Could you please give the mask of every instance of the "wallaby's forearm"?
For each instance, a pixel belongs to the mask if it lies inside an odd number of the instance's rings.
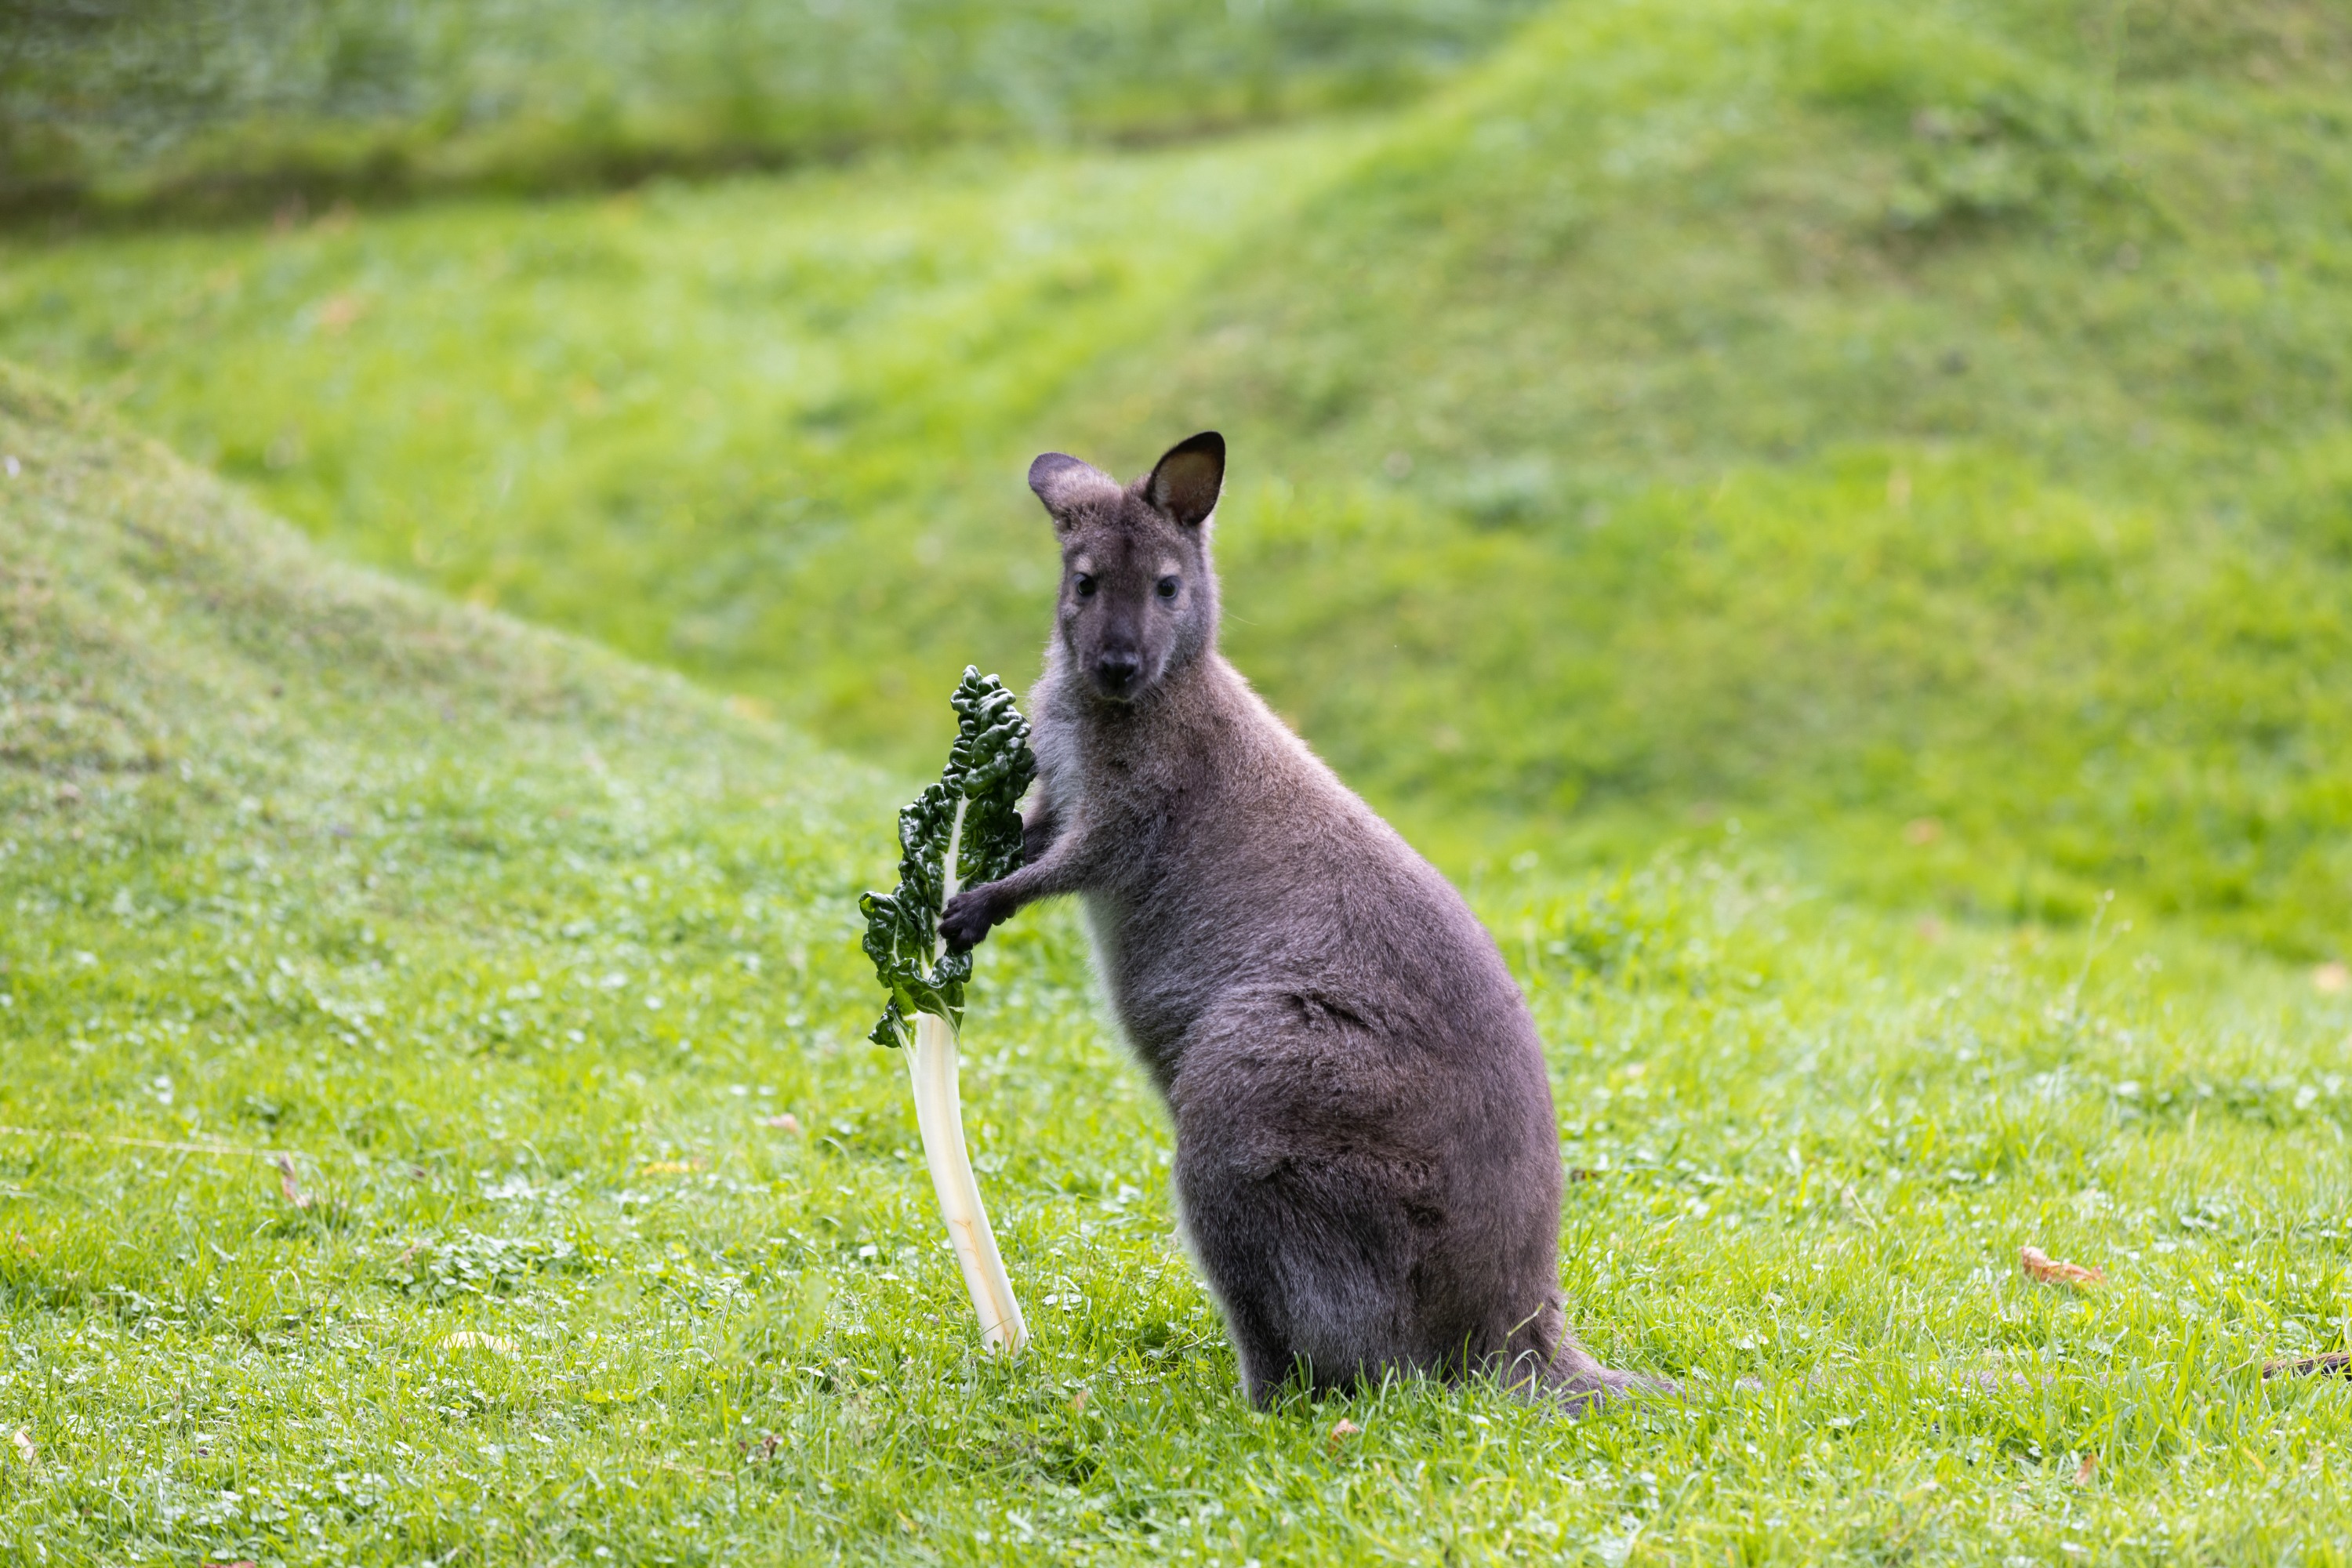
[[[960,951],[976,945],[994,925],[1001,923],[1027,904],[1040,899],[1083,890],[1088,881],[1093,861],[1077,832],[1065,832],[1056,837],[1042,858],[998,880],[961,891],[943,908],[938,928],[950,948]]]

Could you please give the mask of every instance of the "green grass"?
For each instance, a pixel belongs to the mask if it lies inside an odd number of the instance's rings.
[[[1017,475],[1049,446],[1133,468],[1185,429],[1221,425],[1238,454],[1222,534],[1235,655],[1318,747],[1458,867],[1538,847],[1556,866],[1608,862],[1738,822],[1841,892],[1974,920],[2083,919],[2101,894],[2302,959],[2343,956],[2352,926],[2352,783],[2341,753],[2352,587],[2352,36],[2335,9],[2292,5],[2112,11],[1687,0],[1559,8],[1418,107],[1171,151],[940,154],[597,201],[476,202],[263,232],[136,233],[0,248],[0,349],[85,387],[256,492],[336,550],[752,696],[827,741],[905,769],[939,743],[941,717],[908,704],[974,658],[1019,679],[1044,629],[1051,552]]]
[[[2120,63],[2045,15],[2006,28],[1982,8],[1723,4],[1564,7],[1298,208],[1283,267],[1229,266],[1170,328],[1108,361],[1068,401],[1092,446],[1213,418],[1275,447],[1280,488],[1229,519],[1238,651],[1347,773],[1430,819],[1492,813],[1549,845],[1562,826],[1622,846],[1728,812],[1804,851],[1820,875],[1897,900],[2020,914],[2048,896],[2077,916],[2106,888],[2300,952],[2343,951],[2352,883],[2339,861],[2346,784],[2306,699],[2347,685],[2346,463],[2351,446],[2352,123],[2336,112],[2352,55],[2340,17],[2284,7],[2140,15]],[[1897,826],[1931,817],[1952,832],[1937,863],[1900,849]],[[2227,34],[2298,37],[2294,63]]]
[[[2347,1410],[2336,1380],[2263,1379],[2263,1361],[2345,1348],[2352,1005],[2337,968],[2352,935],[2352,26],[2333,5],[1674,5],[1561,6],[1418,102],[1365,89],[1275,5],[1161,81],[1112,69],[1045,95],[1080,142],[1374,99],[1390,106],[1157,150],[1058,146],[989,81],[918,138],[1031,137],[593,199],[471,199],[276,226],[0,238],[0,352],[53,376],[0,372],[0,1557],[12,1563],[1203,1562],[2341,1562]],[[1560,1105],[1571,1315],[1610,1360],[1686,1378],[1691,1395],[1566,1423],[1496,1394],[1403,1385],[1252,1415],[1213,1310],[1171,1238],[1165,1126],[1094,999],[1073,914],[1045,909],[991,940],[971,1006],[963,1094],[982,1180],[1038,1340],[1013,1366],[984,1362],[930,1201],[898,1061],[861,1039],[879,997],[856,951],[855,893],[889,877],[892,813],[948,733],[944,695],[968,658],[1024,679],[1045,626],[1051,547],[1019,473],[1048,446],[1130,469],[1202,424],[1234,437],[1236,483],[1220,521],[1232,652],[1313,742],[1460,877],[1536,1004]],[[418,188],[596,178],[541,154],[709,151],[652,68],[609,142],[530,105],[475,133],[385,118]],[[1282,92],[1187,100],[1187,70],[1273,37]],[[2109,1271],[2084,1293],[2022,1279],[2024,1245]],[[1508,8],[1383,10],[1470,36]],[[1106,24],[1141,59],[1170,9]],[[253,143],[309,158],[299,115]]]
[[[1171,1240],[1165,1127],[1099,1018],[1068,912],[1045,911],[991,939],[970,1011],[964,1097],[981,1170],[1038,1337],[1015,1365],[984,1362],[931,1207],[898,1060],[860,1039],[877,997],[855,948],[854,891],[887,875],[896,783],[593,647],[334,564],[221,485],[18,373],[0,380],[0,440],[19,468],[0,489],[0,1552],[19,1563],[1181,1562],[2341,1562],[2347,1409],[2335,1386],[2259,1376],[2263,1359],[2343,1346],[2352,999],[2174,933],[2045,926],[1949,931],[1823,906],[1766,858],[1688,854],[1610,879],[1495,871],[1469,887],[1536,1004],[1554,1072],[1571,1183],[1563,1229],[1573,1318],[1612,1360],[1689,1378],[1691,1396],[1564,1422],[1497,1394],[1405,1385],[1252,1414],[1209,1304]],[[2105,1289],[2073,1294],[2019,1278],[2023,1244],[2109,1269]],[[260,1155],[290,1151],[301,1208]]]
[[[530,207],[478,203],[322,225],[257,247],[254,236],[169,233],[16,253],[4,271],[12,350],[47,368],[94,371],[116,401],[199,461],[247,483],[345,554],[418,574],[453,594],[592,633],[623,649],[833,720],[834,732],[905,744],[906,721],[876,694],[937,673],[964,631],[1054,581],[1052,561],[1004,546],[1042,534],[1012,503],[1032,509],[1004,431],[1051,396],[1098,342],[1173,310],[1230,241],[1225,225],[1276,213],[1362,142],[1347,131],[1316,128],[1264,140],[1128,156],[963,157]],[[975,600],[952,522],[927,513],[940,492],[994,495],[999,550]],[[1033,630],[999,625],[989,650],[1034,647]]]
[[[475,190],[538,192],[828,159],[878,147],[927,147],[978,137],[1003,142],[1151,142],[1407,98],[1460,67],[1535,7],[1536,0],[1128,0],[1108,6],[1043,0],[894,0],[879,4],[677,0],[654,8],[607,0],[415,0],[394,7],[351,0],[221,0],[64,9],[18,1],[0,10],[0,210],[84,220],[162,216],[213,217]]]

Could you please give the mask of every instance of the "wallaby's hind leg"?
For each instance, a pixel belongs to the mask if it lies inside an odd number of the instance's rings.
[[[1363,1258],[1332,1256],[1329,1237],[1275,1194],[1196,1179],[1187,1186],[1184,1206],[1197,1259],[1221,1305],[1236,1350],[1244,1392],[1255,1405],[1265,1406],[1293,1376],[1303,1373],[1307,1385],[1318,1391],[1349,1386],[1360,1379],[1376,1380],[1402,1358],[1394,1304],[1385,1300]]]
[[[1223,1313],[1226,1332],[1233,1340],[1233,1355],[1242,1367],[1242,1392],[1254,1405],[1267,1405],[1288,1379],[1296,1362],[1282,1327],[1282,1304],[1275,1294],[1274,1260],[1267,1248],[1235,1245],[1232,1216],[1220,1195],[1186,1193],[1185,1172],[1180,1165],[1175,1183],[1183,1195],[1183,1230],[1193,1257]]]
[[[1264,1313],[1255,1302],[1249,1309],[1228,1306],[1224,1313],[1229,1331],[1234,1340],[1244,1394],[1253,1405],[1262,1409],[1270,1406],[1298,1368],[1279,1337],[1266,1324]]]
[[[1331,1170],[1254,1172],[1181,1146],[1176,1179],[1195,1257],[1223,1310],[1248,1397],[1262,1406],[1302,1369],[1310,1386],[1319,1390],[1346,1387],[1404,1363],[1409,1352],[1403,1278],[1410,1242],[1391,1233],[1376,1204],[1352,1203],[1339,1193],[1349,1185]]]
[[[1556,1294],[1533,1316],[1515,1328],[1493,1368],[1506,1386],[1529,1399],[1554,1399],[1572,1415],[1581,1415],[1612,1399],[1643,1394],[1678,1394],[1680,1386],[1672,1380],[1607,1367],[1591,1355],[1567,1327],[1559,1301]]]
[[[1603,1366],[1559,1324],[1557,1306],[1546,1308],[1547,1322],[1527,1324],[1493,1360],[1429,1352],[1414,1331],[1408,1283],[1383,1268],[1406,1255],[1406,1237],[1386,1234],[1378,1213],[1349,1205],[1327,1184],[1307,1203],[1288,1190],[1297,1179],[1241,1179],[1229,1170],[1205,1173],[1180,1159],[1177,1176],[1195,1256],[1220,1303],[1235,1348],[1245,1394],[1263,1408],[1301,1370],[1316,1390],[1341,1388],[1407,1368],[1454,1380],[1483,1365],[1531,1398],[1553,1398],[1570,1415],[1582,1415],[1608,1400],[1643,1394],[1680,1394],[1674,1380]]]

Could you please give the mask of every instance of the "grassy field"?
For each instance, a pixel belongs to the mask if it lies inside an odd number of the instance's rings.
[[[1403,1385],[1253,1415],[1209,1305],[1171,1240],[1163,1124],[1099,1020],[1066,911],[1024,920],[990,942],[969,1021],[965,1100],[981,1169],[1038,1337],[1018,1365],[985,1363],[930,1206],[898,1060],[860,1039],[877,998],[855,951],[854,891],[887,875],[896,785],[684,685],[594,649],[333,564],[215,482],[13,373],[0,386],[0,441],[19,465],[1,491],[0,1005],[10,1062],[0,1092],[0,1553],[25,1563],[1217,1562],[2340,1561],[2348,1411],[2327,1380],[2263,1379],[2263,1361],[2342,1346],[2352,997],[2176,936],[2103,927],[1950,932],[1821,905],[1764,859],[1689,856],[1599,880],[1500,871],[1470,888],[1534,999],[1550,1052],[1570,1164],[1567,1279],[1578,1323],[1611,1359],[1688,1378],[1689,1396],[1564,1423],[1498,1394]],[[2086,1292],[2022,1279],[2023,1245],[2111,1272]]]
[[[1069,55],[1023,53],[1055,6],[818,6],[772,50],[698,0],[659,37],[598,6],[544,56],[501,54],[554,9],[248,3],[236,69],[186,72],[150,142],[25,143],[23,104],[73,73],[0,43],[1,176],[66,168],[68,207],[316,193],[274,224],[17,227],[0,247],[0,1561],[56,1563],[2343,1563],[2348,1421],[2341,1379],[2263,1376],[2264,1363],[2350,1349],[2352,977],[2352,20],[2339,5],[1689,0],[1532,7],[1409,1],[1092,8]],[[1685,1379],[1687,1394],[1565,1423],[1490,1390],[1399,1385],[1255,1415],[1172,1227],[1166,1128],[1094,996],[1073,911],[1047,908],[991,938],[971,1009],[963,1096],[982,1183],[1038,1339],[1015,1365],[984,1362],[931,1202],[899,1060],[863,1040],[880,996],[856,949],[856,893],[889,877],[894,812],[943,746],[957,670],[1034,671],[1055,565],[1023,468],[1048,447],[1126,470],[1212,424],[1236,454],[1219,531],[1231,652],[1286,715],[1463,884],[1536,1005],[1561,1111],[1570,1313],[1609,1360]],[[141,89],[173,16],[127,9],[75,103]],[[722,37],[748,70],[835,81],[838,100],[761,89],[773,121],[709,119]],[[2021,1276],[2025,1246],[2107,1271],[2083,1290]],[[787,174],[582,185],[858,152]]]
[[[2182,919],[2298,959],[2344,957],[2352,923],[2352,774],[2324,736],[2351,721],[2352,274],[2352,30],[2327,6],[2085,11],[1682,0],[1666,6],[1568,5],[1416,108],[1154,152],[961,153],[577,202],[484,201],[265,232],[146,233],[0,248],[0,349],[94,391],[186,454],[237,478],[333,549],[755,697],[825,740],[903,768],[931,753],[941,721],[907,708],[975,658],[1016,678],[1033,666],[1053,563],[1018,474],[1045,447],[1132,468],[1191,427],[1224,426],[1238,456],[1223,531],[1235,655],[1351,778],[1461,867],[1536,847],[1557,864],[1604,863],[1739,821],[1839,890],[1960,919],[2082,919],[2109,888],[2144,917]]]

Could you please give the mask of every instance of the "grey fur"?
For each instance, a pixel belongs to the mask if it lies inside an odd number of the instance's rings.
[[[1073,458],[1048,453],[1029,472],[1058,532],[1065,565],[1056,630],[1029,704],[1040,773],[1020,871],[958,895],[940,921],[950,942],[967,947],[1034,899],[1081,894],[1112,1005],[1176,1123],[1176,1185],[1194,1253],[1223,1310],[1249,1396],[1265,1404],[1295,1372],[1318,1391],[1396,1371],[1494,1375],[1582,1404],[1653,1381],[1601,1367],[1565,1329],[1557,1271],[1560,1174],[1552,1097],[1532,1016],[1491,939],[1451,886],[1297,740],[1215,650],[1218,602],[1207,537],[1225,465],[1223,438],[1206,432],[1173,447],[1147,477],[1125,487]]]

